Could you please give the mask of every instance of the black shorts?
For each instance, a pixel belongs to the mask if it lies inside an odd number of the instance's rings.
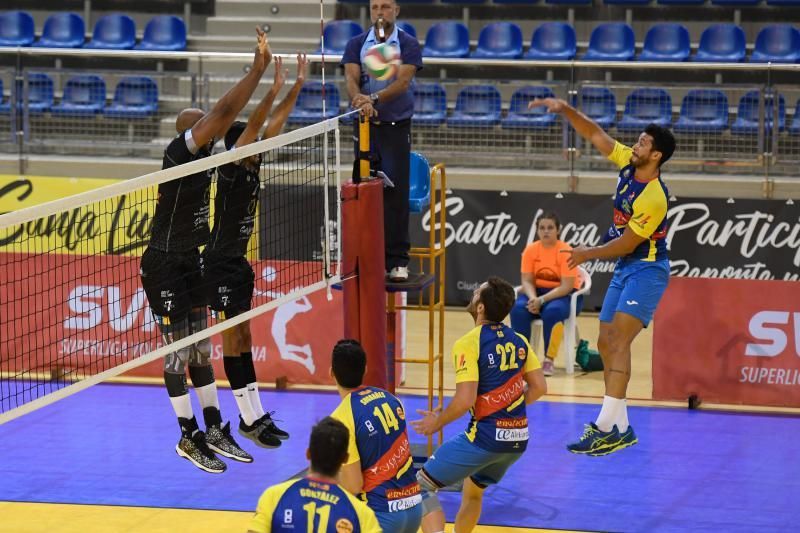
[[[212,253],[203,253],[203,267],[204,283],[208,305],[214,313],[215,317],[222,320],[233,317],[251,309],[251,301],[254,290],[254,272],[250,264],[245,257],[231,257],[219,255]]]
[[[141,280],[153,314],[159,317],[167,317],[174,322],[188,316],[191,309],[197,307],[204,307],[206,302],[202,284],[203,280],[201,272],[200,255],[197,249],[185,252],[164,252],[147,247],[141,259],[140,270]]]

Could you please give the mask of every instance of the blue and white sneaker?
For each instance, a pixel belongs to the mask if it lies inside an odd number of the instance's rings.
[[[604,455],[606,451],[615,448],[620,442],[621,436],[616,425],[608,432],[602,432],[593,422],[585,425],[583,434],[577,442],[567,445],[567,450],[573,453],[579,454],[598,455]]]

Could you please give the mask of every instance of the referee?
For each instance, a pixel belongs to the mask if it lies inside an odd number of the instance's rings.
[[[411,119],[414,109],[413,80],[416,72],[422,68],[422,57],[418,40],[398,28],[395,23],[400,10],[395,0],[370,0],[371,19],[373,24],[370,30],[351,39],[347,44],[341,63],[344,67],[347,87],[352,107],[359,109],[370,119],[370,153],[378,157],[372,164],[373,169],[383,171],[395,186],[384,189],[384,215],[385,265],[391,281],[400,282],[407,281],[410,245],[409,226],[409,175],[411,144]],[[382,81],[369,77],[362,61],[368,49],[383,41],[399,48],[402,62],[398,72],[392,79]],[[358,123],[355,129],[355,148],[358,155]]]
[[[206,304],[202,289],[200,256],[198,248],[208,243],[209,234],[208,217],[212,169],[160,184],[152,226],[150,242],[141,259],[140,270],[141,280],[156,322],[166,342],[173,342],[207,328]],[[211,358],[209,338],[168,354],[164,362],[165,384],[181,430],[181,436],[175,451],[202,470],[212,473],[223,473],[227,467],[213,452],[241,462],[252,462],[252,457],[239,447],[231,436],[229,424],[222,424]],[[209,156],[216,140],[223,136],[253,93],[272,58],[266,35],[257,27],[258,44],[251,70],[223,96],[208,114],[196,108],[183,110],[177,118],[176,128],[179,133],[165,149],[162,168],[167,169]],[[187,388],[186,364],[201,406],[207,430],[205,434],[198,429]]]

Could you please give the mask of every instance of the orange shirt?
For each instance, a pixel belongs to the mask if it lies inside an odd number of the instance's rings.
[[[575,277],[574,289],[580,288],[580,281],[577,268],[569,268],[567,262],[569,254],[561,253],[561,250],[571,250],[570,246],[559,239],[553,247],[545,248],[539,240],[527,245],[522,254],[521,273],[526,274],[533,274],[535,287],[544,288],[555,288],[561,285],[561,277]]]

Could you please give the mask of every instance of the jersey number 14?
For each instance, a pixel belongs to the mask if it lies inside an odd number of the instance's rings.
[[[399,424],[397,419],[389,404],[385,402],[374,408],[373,413],[378,419],[383,427],[384,432],[388,435],[391,430],[397,431],[399,428]],[[370,432],[374,431],[374,427],[371,421],[367,420],[365,423]]]

